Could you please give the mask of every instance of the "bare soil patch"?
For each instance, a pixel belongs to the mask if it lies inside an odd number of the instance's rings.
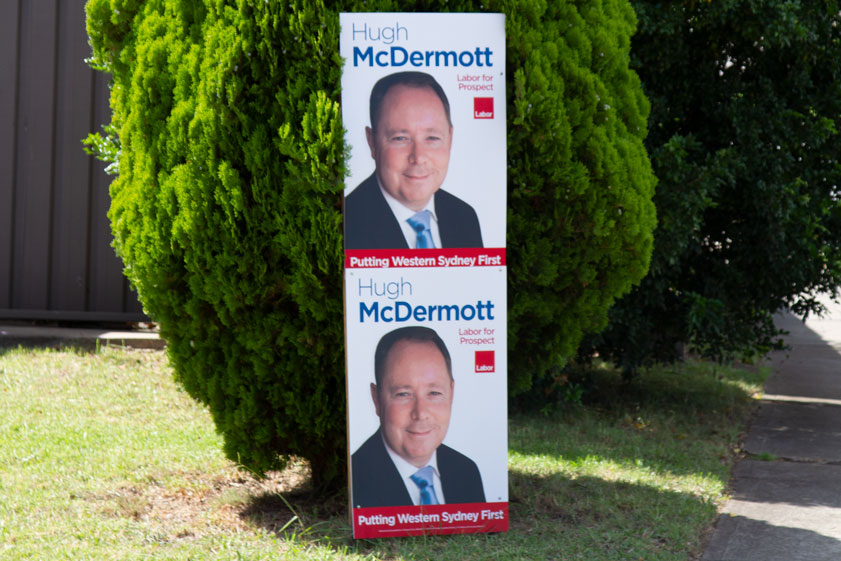
[[[267,473],[265,478],[258,478],[233,466],[221,473],[210,474],[199,472],[177,475],[178,485],[169,485],[153,480],[144,485],[129,485],[92,497],[92,501],[98,504],[98,511],[105,516],[127,518],[154,526],[160,541],[196,538],[216,534],[234,532],[256,532],[258,527],[270,532],[279,532],[294,523],[299,526],[327,519],[340,513],[346,506],[343,498],[318,496],[311,490],[309,465],[303,460],[294,460],[285,470]]]

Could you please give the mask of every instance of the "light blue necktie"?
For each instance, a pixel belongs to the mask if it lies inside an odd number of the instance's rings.
[[[410,476],[411,480],[420,488],[420,505],[434,505],[439,504],[433,485],[433,469],[430,465],[420,469],[414,474]]]
[[[431,214],[429,210],[422,210],[406,220],[417,233],[417,237],[416,248],[433,248],[435,247],[430,228],[430,222]]]

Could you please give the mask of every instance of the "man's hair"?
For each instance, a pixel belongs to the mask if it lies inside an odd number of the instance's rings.
[[[400,85],[415,88],[431,88],[442,102],[449,125],[453,126],[450,116],[450,106],[447,97],[442,88],[432,76],[422,72],[406,71],[390,74],[380,79],[374,86],[371,93],[369,105],[371,127],[376,133],[380,115],[380,107],[387,93],[392,87]]]
[[[422,342],[432,342],[438,349],[444,358],[450,379],[453,380],[451,358],[445,343],[433,329],[420,326],[409,326],[394,330],[386,334],[380,339],[375,352],[375,380],[378,393],[382,387],[382,380],[385,374],[386,365],[389,354],[395,344],[401,341]]]

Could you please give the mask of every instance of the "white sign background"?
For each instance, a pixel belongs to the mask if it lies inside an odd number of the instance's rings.
[[[505,267],[457,267],[451,268],[393,269],[347,269],[345,275],[346,289],[349,435],[349,446],[352,453],[379,428],[379,419],[376,415],[369,386],[374,382],[374,353],[380,338],[387,332],[409,325],[421,325],[434,329],[445,343],[451,355],[454,381],[454,396],[449,428],[444,443],[474,460],[480,469],[487,502],[507,502],[507,353]],[[494,320],[403,322],[375,322],[367,316],[364,323],[360,323],[360,302],[365,302],[368,307],[374,302],[379,302],[380,307],[402,300],[416,306],[485,303],[489,299],[493,304]],[[379,287],[389,282],[405,282],[411,283],[411,292],[395,298],[369,296],[367,289],[359,291],[360,281],[365,287],[373,282]],[[492,328],[495,336],[493,345],[460,344],[460,330]],[[475,373],[475,350],[495,350],[495,372]]]

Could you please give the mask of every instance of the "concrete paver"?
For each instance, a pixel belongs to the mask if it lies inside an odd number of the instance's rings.
[[[838,341],[828,338],[836,336],[833,330],[827,329],[827,324],[823,321],[822,326],[826,331],[825,335],[813,331],[810,339],[803,335],[785,337],[787,344],[791,346],[790,350],[773,353],[770,358],[774,369],[783,372],[783,375],[772,376],[767,380],[764,390],[767,397],[784,396],[785,400],[807,401],[813,399],[820,401],[831,400],[841,406],[841,371],[838,366],[841,359],[841,333]],[[792,325],[804,325],[801,321],[790,316],[783,316],[776,322],[781,328],[790,329]],[[841,314],[837,322],[841,325]]]
[[[751,560],[774,561],[838,561],[841,557],[841,544],[836,538],[793,526],[788,526],[778,520],[771,523],[758,519],[741,516],[722,515],[717,524],[716,531],[701,561],[747,561]],[[815,511],[813,515],[825,515]]]
[[[802,462],[841,462],[841,406],[822,403],[767,402],[762,404],[743,445],[744,451],[756,455],[768,454],[777,457]]]
[[[804,464],[788,462],[767,462],[746,460],[739,463],[734,470],[734,478],[738,483],[725,515],[720,519],[712,540],[708,546],[708,553],[715,553],[702,558],[719,561],[756,559],[798,561],[816,561],[841,559],[841,516],[841,466],[818,464]]]
[[[841,305],[828,303],[829,314],[822,318],[810,318],[805,324],[790,315],[779,315],[777,324],[791,333],[786,338],[791,350],[772,354],[773,373],[765,385],[765,396],[744,443],[745,451],[757,457],[766,456],[774,461],[743,460],[735,467],[731,483],[732,498],[724,507],[712,537],[701,559],[707,561],[841,561]]]

